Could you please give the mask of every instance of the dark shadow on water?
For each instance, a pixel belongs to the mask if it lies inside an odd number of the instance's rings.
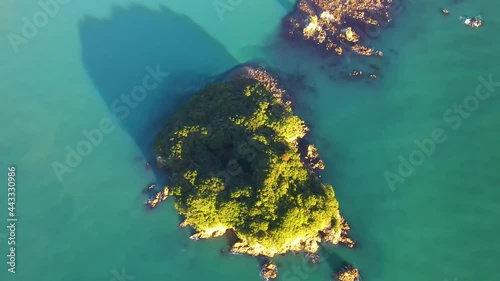
[[[80,30],[82,49],[82,57],[86,71],[107,106],[121,121],[121,125],[130,135],[142,151],[143,157],[149,161],[153,161],[152,145],[156,134],[176,108],[195,92],[211,81],[214,76],[236,65],[237,61],[229,54],[223,45],[219,43],[189,18],[164,8],[157,12],[137,5],[127,8],[115,8],[111,18],[103,20],[87,17],[80,22]],[[163,74],[157,74],[157,79],[148,80],[149,85],[157,85],[154,89],[146,91],[145,95],[136,95],[139,99],[124,100],[124,95],[130,95],[135,86],[143,86],[143,79],[158,68]],[[163,178],[155,171],[158,179]]]

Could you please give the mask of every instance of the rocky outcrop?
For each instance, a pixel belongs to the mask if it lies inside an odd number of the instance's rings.
[[[267,281],[276,279],[277,277],[278,270],[276,265],[272,262],[269,261],[262,265],[261,269],[260,276]]]
[[[348,52],[353,52],[360,55],[367,56],[382,56],[382,52],[377,51],[370,47],[365,45],[363,37],[371,27],[378,27],[391,21],[391,7],[393,0],[340,0],[336,1],[326,0],[298,0],[295,11],[286,19],[286,29],[291,36],[301,38],[307,41],[313,42],[326,50],[341,56]]]
[[[350,265],[346,265],[348,266],[343,267],[339,272],[334,275],[335,279],[339,281],[360,281],[361,279],[360,274],[358,269]]]
[[[214,238],[222,236],[226,233],[227,228],[221,225],[216,227],[199,232],[196,233],[190,236],[190,239],[196,240],[203,239],[207,239]]]
[[[158,204],[164,201],[168,198],[169,194],[169,187],[167,186],[163,186],[165,187],[161,190],[156,192],[156,193],[153,198],[151,198],[146,201],[146,205],[151,209],[155,208]],[[151,185],[148,187],[148,191],[156,191],[156,185]]]
[[[312,144],[309,144],[307,148],[307,153],[305,157],[306,161],[307,161],[309,166],[313,171],[320,170],[324,170],[325,167],[323,161],[319,158],[319,154],[316,147]]]
[[[279,254],[284,254],[288,252],[298,252],[303,251],[315,253],[319,248],[319,244],[320,240],[319,237],[311,237],[309,238],[300,238],[293,242],[289,243],[284,247],[279,249],[273,248],[267,248],[259,244],[250,245],[245,241],[239,241],[232,245],[230,252],[234,254],[246,254],[252,256],[263,256],[272,257]]]
[[[183,220],[179,225],[179,227],[189,227],[190,224],[189,223],[187,219]]]
[[[362,71],[354,70],[356,71],[353,71],[348,74],[348,78],[362,78],[369,77],[367,78],[377,79],[377,75],[373,73],[365,73]]]
[[[340,217],[334,226],[330,226],[321,231],[320,233],[324,241],[335,245],[339,244],[343,244],[350,248],[354,248],[356,244],[355,240],[351,239],[349,236],[350,227],[346,220],[342,217]]]

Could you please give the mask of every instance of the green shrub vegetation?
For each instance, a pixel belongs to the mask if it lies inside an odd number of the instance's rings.
[[[175,113],[157,137],[155,148],[157,154],[162,160],[171,178],[170,187],[179,213],[185,216],[189,224],[198,231],[219,227],[232,228],[239,238],[252,245],[257,243],[269,248],[280,248],[300,237],[314,237],[338,215],[338,206],[332,186],[320,183],[316,176],[302,163],[296,142],[304,136],[307,129],[303,121],[293,113],[290,105],[271,93],[257,81],[248,79],[212,84],[195,96]]]

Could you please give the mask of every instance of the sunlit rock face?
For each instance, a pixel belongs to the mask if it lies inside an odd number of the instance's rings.
[[[294,37],[303,39],[315,43],[325,50],[333,52],[338,55],[344,55],[349,52],[353,52],[357,54],[367,56],[376,55],[381,56],[382,52],[375,50],[369,46],[366,46],[363,39],[368,32],[373,36],[373,30],[380,30],[377,28],[385,26],[392,21],[391,13],[396,12],[399,7],[399,2],[390,0],[298,0],[296,8],[286,20],[286,28],[289,34]]]

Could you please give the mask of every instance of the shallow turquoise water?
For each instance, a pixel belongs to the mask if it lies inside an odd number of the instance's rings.
[[[496,221],[500,211],[498,190],[500,154],[496,148],[500,135],[496,129],[500,123],[498,90],[477,106],[456,130],[442,117],[445,112],[474,93],[480,76],[493,75],[495,82],[500,80],[498,39],[490,36],[500,27],[498,19],[499,4],[484,0],[447,6],[453,14],[442,18],[434,1],[409,2],[406,11],[395,19],[395,27],[386,29],[374,43],[386,52],[384,58],[369,62],[382,66],[381,78],[368,83],[329,79],[340,69],[356,69],[358,62],[346,62],[338,68],[330,68],[327,61],[311,55],[309,51],[285,47],[275,36],[290,1],[245,1],[220,16],[213,6],[213,1],[152,1],[148,4],[119,0],[106,5],[100,1],[69,2],[15,54],[4,33],[0,45],[0,90],[3,98],[0,107],[3,130],[0,146],[2,166],[17,165],[18,185],[17,274],[0,271],[0,280],[40,281],[79,280],[132,280],[119,276],[123,271],[136,280],[259,280],[257,260],[241,256],[221,256],[219,251],[227,242],[223,238],[212,241],[194,242],[189,240],[187,231],[177,228],[178,218],[170,202],[149,213],[143,210],[141,188],[162,177],[144,169],[144,162],[151,157],[149,146],[154,132],[178,104],[213,76],[247,60],[262,61],[288,73],[305,75],[307,83],[314,89],[296,97],[297,110],[312,126],[311,138],[317,145],[328,167],[323,178],[334,184],[344,214],[351,223],[353,236],[360,242],[357,250],[327,247],[321,251],[327,260],[316,268],[304,267],[302,256],[277,257],[282,280],[328,280],[332,272],[345,260],[357,265],[366,280],[497,280],[496,262],[500,256],[499,230]],[[429,138],[435,128],[441,128],[448,137],[404,181],[390,188],[383,175],[387,170],[397,174],[400,155],[407,158],[417,147],[413,141]],[[59,180],[52,166],[54,162],[65,163],[67,145],[74,150],[85,137],[81,131],[98,129],[103,118],[111,119],[115,128],[74,167]],[[170,73],[124,116],[112,108],[113,101],[124,105],[120,97],[141,83],[147,66]],[[30,17],[40,9],[37,3],[16,3],[0,15],[7,18],[0,23],[3,31],[21,32],[23,16]],[[480,30],[469,30],[459,24],[458,16],[466,13],[483,15],[487,24]],[[0,252],[7,254],[7,242],[0,235]],[[6,199],[2,199],[1,215],[6,218]]]

